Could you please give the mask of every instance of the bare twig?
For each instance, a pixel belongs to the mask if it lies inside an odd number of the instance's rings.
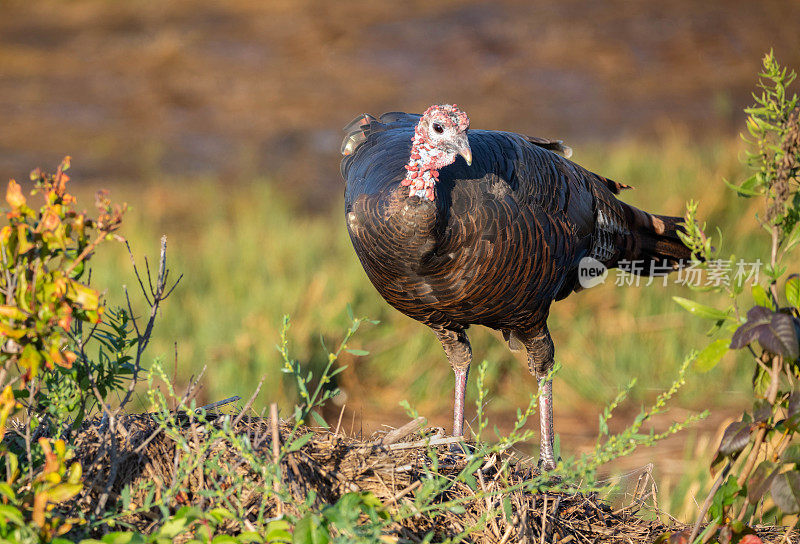
[[[150,289],[149,296],[142,280],[129,245],[126,244],[133,267],[136,276],[146,300],[150,306],[150,316],[142,332],[133,311],[128,291],[124,289],[131,320],[137,335],[136,353],[133,363],[133,375],[125,394],[116,410],[117,414],[130,401],[134,389],[137,384],[139,372],[141,368],[141,358],[150,341],[153,329],[160,305],[172,292],[181,279],[182,274],[169,289],[165,284],[168,276],[167,261],[167,239],[165,234],[161,239],[161,243],[158,274],[155,286],[150,282]],[[150,277],[149,265],[146,265],[148,280]]]
[[[335,437],[338,436],[344,411],[345,411],[346,404],[343,404],[339,415],[336,427],[334,434]]]
[[[241,411],[234,420],[231,427],[236,427],[242,419],[246,413],[251,407],[259,393],[265,379],[265,376],[262,376],[261,380],[253,393],[250,398]]]
[[[405,496],[415,490],[422,485],[422,480],[417,480],[393,496],[389,501],[395,503],[401,498]]]
[[[542,514],[541,523],[541,527],[540,544],[545,544],[545,535],[547,523],[547,508],[548,498],[546,494],[544,496]]]
[[[66,268],[64,272],[65,276],[69,277],[71,273],[75,268],[79,264],[90,254],[99,243],[103,241],[108,233],[107,231],[101,231],[95,239],[91,241],[71,264]]]
[[[415,442],[409,442],[390,445],[389,449],[393,451],[406,449],[410,449],[424,447],[427,445],[434,446],[444,445],[456,443],[463,441],[463,437],[445,437],[441,438],[437,437],[432,437],[434,438],[422,440]]]
[[[279,430],[278,407],[276,403],[271,403],[270,408],[272,436],[272,448],[273,462],[279,469],[280,465],[280,435]],[[279,496],[280,486],[280,479],[276,478],[273,482],[273,490],[275,493],[277,513],[278,516],[282,516],[283,512],[283,504]]]
[[[388,445],[396,443],[401,439],[414,433],[420,429],[424,424],[427,419],[421,416],[396,429],[394,429],[386,433],[377,443],[383,445]]]
[[[704,502],[688,542],[693,543],[698,534],[703,520],[713,501],[714,496],[732,467],[732,463],[729,461],[720,473],[713,485]]]

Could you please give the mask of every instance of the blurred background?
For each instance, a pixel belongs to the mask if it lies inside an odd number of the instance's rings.
[[[390,309],[371,288],[348,242],[342,215],[343,184],[338,169],[341,128],[358,114],[399,110],[420,112],[432,103],[455,102],[468,112],[473,127],[503,129],[563,139],[576,150],[573,159],[592,170],[637,187],[623,198],[651,211],[681,216],[687,199],[699,199],[701,213],[727,233],[722,247],[746,258],[762,240],[752,217],[756,209],[724,189],[722,179],[742,180],[740,132],[764,53],[773,47],[780,63],[800,69],[800,3],[792,1],[686,0],[651,2],[564,0],[557,2],[353,2],[229,0],[225,2],[76,0],[67,2],[0,0],[0,177],[23,179],[37,165],[53,170],[63,156],[72,155],[74,188],[88,208],[94,191],[104,187],[131,206],[125,231],[137,256],[155,258],[160,234],[168,234],[172,272],[185,274],[180,286],[164,308],[150,356],[160,358],[182,384],[206,366],[202,400],[214,401],[237,393],[247,398],[263,374],[267,380],[256,407],[278,399],[285,414],[295,399],[275,348],[283,314],[291,315],[290,348],[302,365],[318,374],[327,359],[320,340],[333,347],[347,328],[346,306],[381,323],[361,330],[350,346],[370,351],[370,356],[341,358],[349,368],[338,377],[343,393],[324,415],[335,423],[342,409],[344,430],[367,434],[408,420],[398,401],[406,399],[436,425],[449,426],[453,377],[438,343],[426,328]],[[556,427],[566,452],[577,453],[593,448],[599,411],[633,378],[639,383],[611,424],[622,425],[671,383],[688,351],[706,346],[705,326],[672,303],[672,295],[693,296],[684,286],[616,287],[611,282],[556,304],[550,321],[562,370],[555,382]],[[730,355],[707,376],[694,373],[661,426],[708,407],[712,416],[689,433],[615,464],[608,470],[631,471],[654,460],[656,477],[678,518],[698,490],[685,483],[703,473],[720,425],[743,409],[749,384],[748,365]],[[522,358],[515,358],[493,332],[476,330],[471,333],[476,360],[488,359],[489,415],[502,430],[536,387]],[[94,277],[114,304],[123,301],[122,285],[135,285],[124,248],[112,245],[97,255]]]

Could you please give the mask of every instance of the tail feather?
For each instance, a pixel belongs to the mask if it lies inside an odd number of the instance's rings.
[[[629,232],[624,235],[625,240],[618,246],[625,248],[614,265],[640,275],[663,275],[686,266],[692,259],[692,252],[683,242],[677,233],[684,231],[681,225],[683,218],[652,214],[624,203],[623,208]]]

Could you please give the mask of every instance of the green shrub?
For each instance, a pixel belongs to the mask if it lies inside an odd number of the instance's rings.
[[[797,94],[789,94],[788,89],[796,74],[781,67],[771,52],[764,57],[759,84],[760,94],[754,94],[755,105],[746,109],[748,134],[743,138],[750,145],[744,161],[755,173],[738,185],[724,182],[741,197],[759,199],[762,211],[755,216],[769,238],[764,243],[751,245],[747,256],[749,261],[763,264],[763,274],[758,281],[750,281],[743,275],[709,289],[727,294],[728,304],[722,309],[686,299],[676,299],[688,312],[713,322],[708,335],[713,339],[699,354],[696,367],[701,373],[713,368],[729,350],[747,350],[747,362],[753,373],[753,407],[727,428],[710,466],[716,479],[702,508],[691,539],[698,534],[704,516],[708,514],[708,524],[700,537],[705,541],[717,535],[741,535],[752,531],[745,523],[779,521],[800,511],[800,395],[796,382],[800,378],[798,332],[800,328],[800,281],[796,252],[800,239],[800,111]],[[737,255],[721,256],[722,232],[718,234],[717,248],[697,220],[697,205],[691,202],[687,208],[685,242],[706,262],[699,266],[711,274],[715,268],[737,262]]]

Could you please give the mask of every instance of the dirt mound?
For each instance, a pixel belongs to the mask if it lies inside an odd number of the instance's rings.
[[[269,419],[219,415],[202,424],[185,416],[166,422],[152,414],[122,416],[113,426],[118,432],[108,433],[107,421],[97,420],[83,426],[76,440],[77,459],[83,464],[87,484],[76,505],[85,511],[121,500],[132,513],[121,519],[143,531],[153,531],[161,517],[157,508],[147,509],[148,505],[171,493],[176,509],[187,504],[211,509],[222,494],[233,509],[246,513],[243,520],[230,520],[224,530],[236,533],[258,517],[276,517],[283,513],[301,514],[299,508],[310,500],[320,506],[334,502],[348,492],[371,492],[392,512],[404,505],[413,509],[418,495],[433,478],[448,483],[437,491],[436,503],[460,504],[463,508],[445,508],[420,511],[393,524],[389,531],[399,540],[419,542],[432,530],[438,539],[459,534],[469,527],[479,527],[469,534],[471,542],[539,542],[543,534],[546,542],[652,542],[659,534],[684,527],[661,523],[644,501],[646,494],[636,492],[628,506],[613,508],[593,494],[549,491],[545,485],[533,489],[528,485],[539,473],[534,463],[506,451],[480,457],[471,445],[459,446],[439,428],[421,428],[425,420],[418,418],[401,428],[363,440],[327,430],[295,429],[284,421],[274,428]],[[277,434],[287,453],[275,456],[272,437]],[[764,530],[760,535],[766,539],[783,536],[779,531]],[[272,461],[279,458],[280,472]]]

